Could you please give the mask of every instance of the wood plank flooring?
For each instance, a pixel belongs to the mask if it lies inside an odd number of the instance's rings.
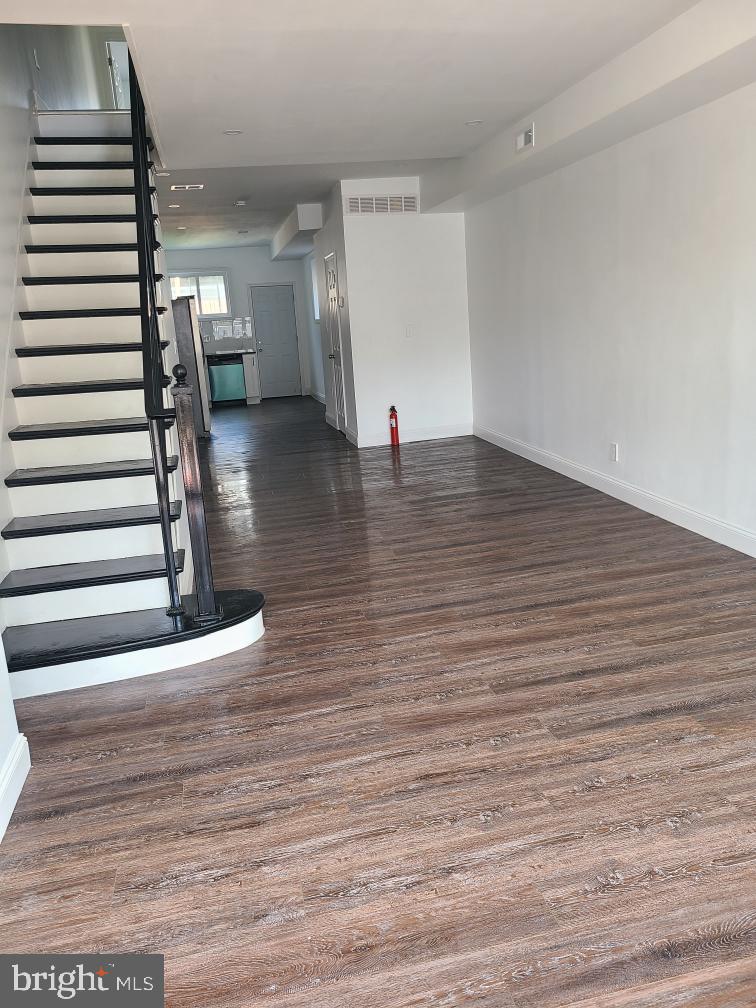
[[[166,955],[167,1004],[175,1008],[557,1008],[745,1008],[756,1004],[756,563],[473,438],[405,445],[398,459],[387,448],[358,452],[322,423],[322,408],[310,400],[279,400],[215,413],[216,436],[205,455],[214,564],[218,587],[259,587],[267,597],[265,638],[243,653],[175,672],[18,703],[19,724],[30,740],[34,768],[0,853],[0,923],[4,951],[151,951]]]

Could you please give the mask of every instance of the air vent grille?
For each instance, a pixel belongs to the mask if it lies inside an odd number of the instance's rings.
[[[374,196],[350,196],[345,199],[345,213],[350,214],[377,214],[418,213],[418,198],[414,195],[376,195]]]

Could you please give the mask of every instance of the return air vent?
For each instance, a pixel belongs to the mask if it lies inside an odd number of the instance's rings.
[[[393,196],[378,195],[374,196],[350,196],[345,199],[345,211],[349,214],[378,214],[401,213],[416,213],[418,209],[418,198],[414,195],[397,195]]]

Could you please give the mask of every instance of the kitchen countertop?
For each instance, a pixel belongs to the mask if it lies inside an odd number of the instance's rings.
[[[205,349],[205,356],[214,356],[256,354],[257,351],[253,349],[221,350],[209,350]]]

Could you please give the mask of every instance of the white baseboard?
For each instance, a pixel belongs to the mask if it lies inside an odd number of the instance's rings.
[[[320,403],[324,405],[326,404],[326,400],[325,396],[316,391],[312,390],[310,392],[310,397],[311,397]]]
[[[359,446],[358,434],[356,430],[347,426],[344,433],[348,441],[355,446]]]
[[[405,429],[400,426],[400,443],[409,443],[423,441],[443,439],[473,435],[473,427],[472,423],[461,424],[427,428]],[[390,438],[387,423],[385,431],[373,431],[365,435],[359,435],[359,448],[390,445]]]
[[[0,841],[4,835],[30,768],[30,756],[28,742],[25,736],[19,732],[0,770]]]
[[[116,655],[15,672],[10,676],[13,699],[48,694],[98,684],[124,680],[184,667],[225,655],[249,646],[260,638],[264,632],[262,611],[248,619],[197,638]]]
[[[702,536],[756,558],[756,534],[747,529],[727,523],[710,515],[698,512],[686,506],[562,457],[476,424],[473,431],[476,436],[524,458],[576,480],[622,501]]]
[[[338,424],[336,418],[330,414],[326,410],[325,417],[326,423],[330,426],[338,430]]]

